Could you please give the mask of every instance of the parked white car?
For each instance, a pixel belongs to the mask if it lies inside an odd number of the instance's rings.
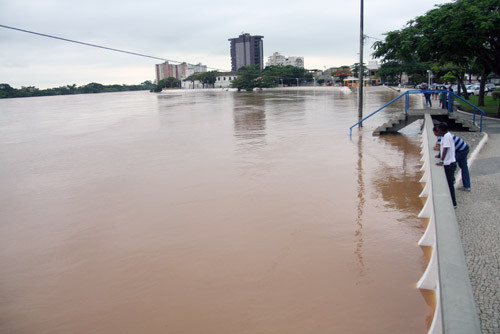
[[[479,90],[479,86],[473,85],[466,85],[466,89],[468,94],[470,94],[474,95],[474,92],[476,89]]]
[[[486,94],[495,90],[496,86],[493,84],[486,84],[485,87],[485,94]],[[478,96],[480,91],[480,87],[478,86],[474,86],[474,91],[470,94]]]
[[[485,91],[491,92],[492,91],[496,89],[496,88],[495,84],[489,83],[485,85]]]
[[[480,92],[480,87],[476,86],[472,86],[474,87],[474,91],[473,89],[472,93],[469,93],[472,95],[479,96]],[[487,93],[486,89],[485,88],[485,93]]]

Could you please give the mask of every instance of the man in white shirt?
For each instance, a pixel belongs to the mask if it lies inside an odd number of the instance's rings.
[[[448,124],[443,122],[438,125],[438,135],[443,137],[440,144],[440,153],[435,157],[440,158],[441,162],[436,163],[439,166],[444,166],[444,168],[451,196],[452,202],[455,208],[457,207],[457,202],[456,202],[454,185],[455,179],[454,175],[457,167],[455,156],[455,145],[453,137],[448,130]]]

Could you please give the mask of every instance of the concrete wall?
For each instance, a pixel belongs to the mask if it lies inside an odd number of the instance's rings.
[[[455,214],[448,187],[443,167],[435,165],[438,161],[434,156],[433,145],[437,142],[432,130],[433,124],[430,115],[425,115],[425,125],[422,136],[423,141],[422,148],[423,176],[421,181],[426,184],[420,196],[426,198],[424,206],[419,215],[420,218],[429,218],[429,223],[425,232],[418,245],[432,247],[432,255],[426,270],[418,283],[418,288],[432,290],[436,293],[436,307],[432,324],[429,333],[469,334],[476,333],[481,333],[479,321],[476,310],[467,268]]]

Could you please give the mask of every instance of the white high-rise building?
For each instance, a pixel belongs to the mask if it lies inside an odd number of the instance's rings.
[[[207,66],[200,63],[195,65],[191,64],[188,64],[187,67],[184,79],[196,73],[208,72],[207,71]]]
[[[288,65],[304,68],[304,58],[302,57],[291,56],[287,57],[282,55],[277,52],[274,52],[273,55],[268,57],[268,61],[266,62],[266,66],[277,65],[287,66]]]

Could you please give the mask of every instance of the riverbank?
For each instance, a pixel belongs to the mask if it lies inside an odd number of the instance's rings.
[[[72,95],[86,94],[105,93],[151,90],[153,86],[151,83],[145,82],[139,85],[123,85],[125,84],[104,85],[97,83],[92,83],[82,86],[77,86],[76,84],[46,89],[40,89],[34,86],[24,87],[17,89],[5,83],[0,84],[0,99],[7,98],[15,98],[32,97],[49,96]]]
[[[500,216],[500,120],[489,117],[483,117],[483,132],[467,132],[453,131],[453,133],[466,141],[470,147],[470,153],[468,159],[471,178],[472,192],[456,191],[458,206],[455,212],[460,233],[477,311],[481,324],[482,333],[500,333],[500,257],[500,226],[498,217]],[[456,188],[461,186],[461,173],[459,168],[456,174]],[[460,111],[455,112],[468,120],[472,118],[471,113]],[[404,92],[404,89],[389,88],[400,92]],[[422,96],[420,100],[423,109],[425,104]]]

